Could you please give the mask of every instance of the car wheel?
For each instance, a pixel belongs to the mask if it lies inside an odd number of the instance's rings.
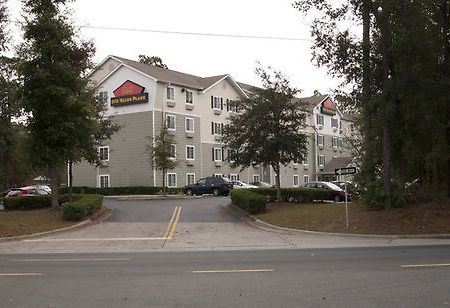
[[[193,194],[193,193],[192,189],[187,189],[186,192],[187,197],[188,196],[192,196]]]
[[[220,194],[219,190],[217,188],[215,189],[214,189],[212,193],[214,197],[218,197]]]
[[[341,202],[341,198],[342,199],[340,195],[335,195],[334,200],[334,202]]]

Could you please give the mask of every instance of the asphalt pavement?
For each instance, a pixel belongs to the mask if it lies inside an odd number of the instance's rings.
[[[410,246],[404,247],[339,248],[335,249],[309,249],[233,251],[208,251],[94,254],[21,254],[0,255],[0,307],[7,307],[447,307],[450,302],[450,246]]]

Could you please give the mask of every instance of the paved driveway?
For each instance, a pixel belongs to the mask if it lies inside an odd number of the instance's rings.
[[[291,232],[281,232],[270,230],[261,230],[248,223],[245,218],[227,206],[231,200],[226,197],[205,197],[193,199],[142,201],[127,201],[105,200],[104,205],[114,210],[112,216],[104,222],[84,229],[33,239],[0,243],[0,253],[37,253],[60,252],[119,252],[201,250],[232,250],[255,249],[300,248],[366,247],[381,246],[450,244],[450,239],[433,240],[417,239],[397,239],[383,238],[349,237]]]

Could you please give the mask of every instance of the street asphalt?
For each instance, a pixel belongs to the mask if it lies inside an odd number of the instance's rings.
[[[245,251],[211,251],[83,254],[0,254],[0,307],[448,307],[450,303],[450,246],[440,246],[374,247],[364,248],[306,249],[259,250]]]

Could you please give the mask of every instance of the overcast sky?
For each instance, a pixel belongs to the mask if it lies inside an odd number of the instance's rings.
[[[301,96],[310,96],[316,89],[325,94],[338,85],[336,81],[327,76],[325,69],[318,69],[311,61],[311,45],[308,23],[297,10],[292,7],[293,0],[230,0],[226,1],[206,0],[120,0],[76,0],[73,5],[73,22],[77,26],[106,27],[208,33],[301,38],[307,40],[278,40],[187,35],[133,31],[106,30],[87,28],[81,28],[81,36],[86,39],[93,39],[97,49],[95,60],[98,64],[109,54],[137,60],[139,54],[160,56],[170,69],[204,77],[229,73],[235,80],[259,86],[259,81],[254,72],[256,61],[260,61],[263,65],[272,67],[285,73],[291,81],[292,86],[303,90]],[[20,0],[8,0],[13,20],[20,20]]]

